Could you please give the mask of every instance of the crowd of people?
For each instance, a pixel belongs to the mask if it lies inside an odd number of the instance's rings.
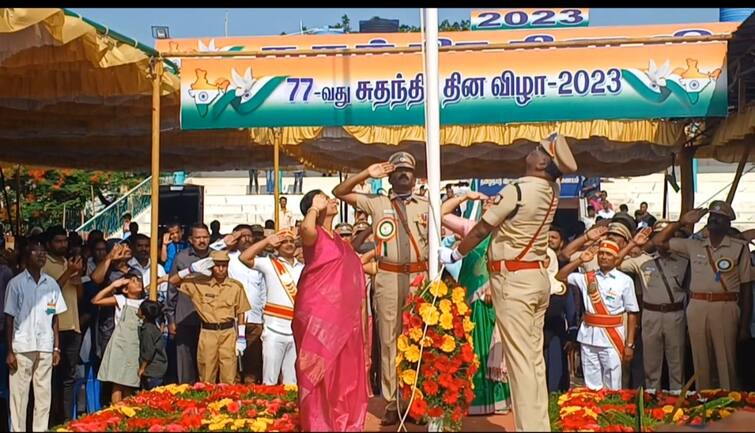
[[[169,224],[161,236],[156,299],[150,301],[150,240],[126,214],[122,234],[107,238],[99,231],[88,232],[85,240],[57,225],[17,238],[0,263],[0,283],[5,341],[2,348],[8,369],[12,431],[43,430],[74,417],[75,382],[84,366],[92,368],[103,385],[100,405],[115,403],[137,390],[172,383],[227,383],[298,384],[301,428],[305,431],[363,431],[369,396],[381,394],[387,405],[380,424],[397,425],[406,406],[397,396],[396,354],[402,326],[402,308],[415,278],[428,272],[428,198],[416,186],[414,157],[405,151],[345,179],[330,196],[319,190],[307,192],[299,203],[303,219],[296,222],[282,197],[279,227],[241,224],[222,235],[219,224],[196,222],[185,231],[179,223]],[[469,411],[473,416],[514,411],[517,430],[548,431],[548,392],[565,391],[580,377],[590,389],[633,387],[679,392],[694,372],[697,388],[754,389],[753,370],[741,367],[753,356],[751,232],[741,233],[730,226],[736,215],[728,203],[717,201],[686,214],[677,222],[655,220],[644,202],[633,217],[624,210],[615,213],[604,191],[592,198],[583,230],[568,230],[551,225],[558,206],[559,178],[578,169],[565,139],[557,134],[543,140],[526,158],[526,174],[492,198],[473,191],[459,194],[447,187],[442,207],[443,246],[439,252],[446,277],[464,286],[472,312],[474,348],[481,365],[473,378],[475,397]],[[367,179],[387,178],[391,186],[387,195],[362,192]],[[341,200],[356,208],[354,224],[335,223]],[[463,218],[461,209],[478,201],[481,217]],[[690,231],[708,213],[704,230]],[[32,383],[33,417],[27,418]]]

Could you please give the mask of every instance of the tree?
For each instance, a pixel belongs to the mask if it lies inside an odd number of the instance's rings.
[[[439,31],[443,32],[460,31],[466,31],[471,29],[471,20],[463,20],[452,23],[450,23],[448,19],[444,19],[439,25]],[[420,32],[421,30],[418,26],[402,24],[399,28],[399,32]]]

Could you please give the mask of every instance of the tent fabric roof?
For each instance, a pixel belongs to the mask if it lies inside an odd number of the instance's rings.
[[[105,34],[81,18],[68,15],[61,9],[0,9],[0,102],[0,160],[41,166],[122,170],[141,170],[150,167],[151,119],[151,100],[150,55],[136,46]],[[284,168],[302,165],[313,168],[340,170],[358,169],[386,157],[399,148],[411,151],[424,168],[424,128],[419,126],[399,127],[297,127],[186,131],[179,129],[179,77],[167,68],[162,78],[161,117],[161,168],[165,170],[221,170],[271,167],[274,142],[281,144],[281,163]],[[521,159],[538,140],[556,130],[568,137],[583,175],[640,175],[659,171],[671,162],[670,154],[684,142],[684,122],[657,120],[623,121],[596,120],[592,121],[491,125],[445,126],[441,128],[443,177],[496,177],[520,174]]]

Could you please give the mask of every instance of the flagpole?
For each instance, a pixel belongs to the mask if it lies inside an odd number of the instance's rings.
[[[432,281],[439,273],[438,252],[440,245],[440,146],[439,140],[440,114],[438,91],[439,87],[438,48],[438,13],[437,8],[423,8],[425,32],[425,55],[424,59],[426,76],[425,81],[425,108],[426,142],[428,191],[430,210],[428,221],[429,259],[429,276]]]

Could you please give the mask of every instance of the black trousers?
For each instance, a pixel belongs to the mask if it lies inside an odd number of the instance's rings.
[[[81,334],[72,330],[59,332],[60,352],[60,363],[53,370],[53,381],[56,385],[53,389],[53,400],[57,409],[55,419],[60,422],[71,420],[73,401],[73,386],[75,381],[76,369],[79,362],[79,356],[82,340]]]
[[[198,379],[197,358],[198,342],[200,330],[200,326],[195,326],[177,325],[175,338],[176,356],[177,378],[179,384],[194,384]]]

